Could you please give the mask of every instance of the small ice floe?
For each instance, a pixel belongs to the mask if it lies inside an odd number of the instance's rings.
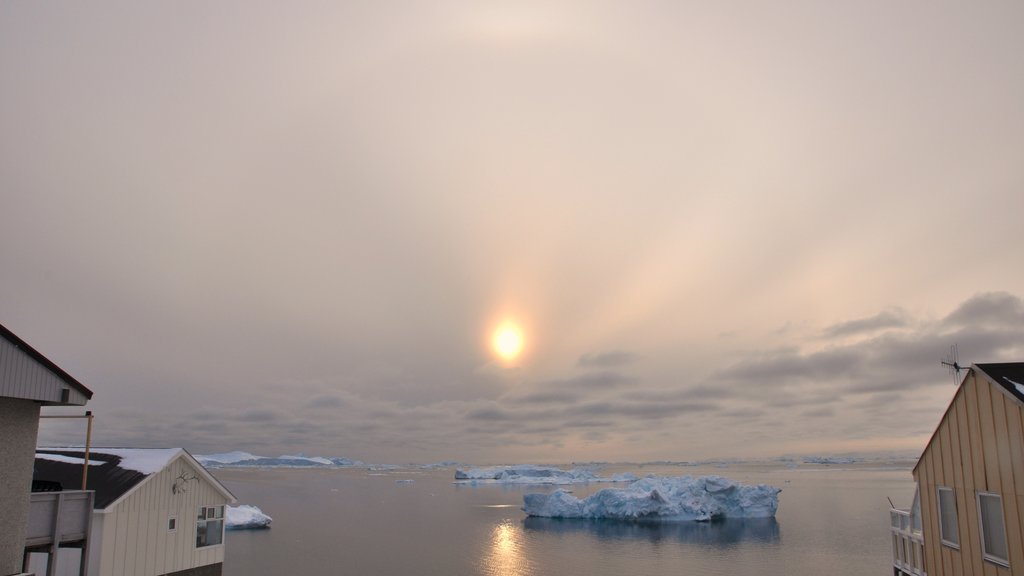
[[[648,476],[624,488],[609,488],[601,490],[582,500],[562,490],[542,494],[536,493],[524,495],[524,511],[530,516],[557,518],[690,521],[706,521],[719,518],[774,518],[778,505],[778,495],[781,489],[766,485],[744,485],[722,476],[691,477],[662,477]]]
[[[272,518],[268,515],[262,512],[260,508],[250,505],[241,505],[236,507],[230,506],[226,506],[226,529],[231,530],[260,529],[269,528]]]
[[[457,483],[466,484],[487,484],[492,483],[505,484],[562,485],[579,484],[595,482],[626,482],[636,480],[636,476],[629,473],[619,474],[612,477],[602,477],[595,474],[590,468],[575,468],[567,470],[550,466],[524,465],[514,465],[483,468],[467,469],[457,469],[454,476]]]

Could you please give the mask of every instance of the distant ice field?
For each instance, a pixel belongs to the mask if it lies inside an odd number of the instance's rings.
[[[581,499],[618,484],[596,483],[549,486],[501,483],[468,485],[453,483],[454,468],[427,469],[407,467],[389,469],[343,468],[216,469],[212,471],[244,503],[254,505],[274,518],[272,530],[228,532],[226,548],[225,576],[291,574],[304,575],[367,574],[508,575],[533,576],[564,574],[615,575],[674,574],[703,575],[741,573],[773,576],[827,573],[853,575],[890,573],[891,559],[887,497],[908,506],[914,492],[909,462],[821,464],[799,462],[746,465],[603,467],[600,475],[723,476],[747,485],[764,484],[781,488],[775,518],[724,519],[719,521],[654,523],[529,517],[522,511],[524,494],[564,490]]]

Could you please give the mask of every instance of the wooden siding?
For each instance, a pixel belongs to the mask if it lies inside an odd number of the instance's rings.
[[[10,342],[4,338],[0,338],[0,396],[61,404],[62,389],[70,390],[67,404],[80,406],[85,405],[88,399],[82,392],[68,385],[65,381]]]
[[[922,519],[925,537],[925,569],[929,576],[970,575],[999,576],[1024,575],[1024,406],[977,370],[972,370],[961,385],[915,469],[915,477],[920,487]],[[990,492],[1002,495],[1010,568],[983,560],[977,492]],[[959,549],[943,545],[940,540],[937,489],[941,486],[953,488],[956,497]]]
[[[200,548],[195,547],[198,508],[202,506],[225,506],[230,501],[199,473],[186,456],[182,455],[174,460],[162,471],[154,475],[104,514],[101,526],[102,549],[99,553],[99,569],[96,576],[155,576],[224,561],[224,544]],[[176,478],[183,474],[199,478],[186,484],[187,491],[174,494],[171,488]],[[170,517],[177,518],[177,529],[172,533],[166,528]]]

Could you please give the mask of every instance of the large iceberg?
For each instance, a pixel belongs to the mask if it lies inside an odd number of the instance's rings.
[[[269,528],[272,518],[263,512],[260,508],[250,505],[242,505],[235,507],[231,506],[227,506],[226,511],[226,529],[232,530],[255,529]]]
[[[254,455],[246,452],[235,451],[221,454],[201,455],[195,455],[196,459],[207,468],[271,468],[282,467],[297,468],[320,467],[345,467],[364,466],[362,462],[345,458],[308,457],[303,454],[293,455],[284,455],[277,457],[267,457]]]
[[[596,475],[592,469],[586,468],[576,468],[565,470],[556,467],[532,465],[514,465],[483,468],[467,469],[456,469],[454,478],[458,483],[475,484],[482,483],[552,485],[561,485],[578,484],[594,482],[624,482],[636,480],[636,476],[629,473],[621,474],[611,477],[603,477]]]
[[[584,499],[580,499],[563,490],[546,493],[533,493],[524,495],[524,511],[530,516],[557,518],[578,518],[599,519],[705,521],[720,518],[764,518],[775,517],[780,489],[763,484],[745,485],[721,476],[691,477],[661,477],[649,476],[634,482],[627,487],[603,489]]]

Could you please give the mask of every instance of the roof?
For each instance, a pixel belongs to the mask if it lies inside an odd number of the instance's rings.
[[[975,366],[987,375],[991,380],[999,385],[1019,401],[1024,403],[1024,362],[1019,362],[1015,363],[998,363],[976,364]]]
[[[958,386],[957,391],[943,415],[934,431],[925,446],[925,451],[931,445],[939,431],[946,413],[948,413],[964,383],[973,371],[981,373],[991,381],[997,384],[1018,401],[1024,404],[1024,362],[1017,362],[1013,363],[995,363],[973,364],[967,374]],[[921,458],[919,458],[913,469],[916,478],[917,469],[921,462]]]
[[[71,387],[79,391],[88,399],[92,398],[93,392],[73,377],[1,324],[0,325],[0,337],[5,339],[51,372]]]
[[[231,501],[235,501],[233,494],[225,487],[183,448],[158,449],[136,448],[91,448],[89,455],[88,489],[95,491],[95,510],[104,510],[114,505],[177,459],[183,457],[187,458],[206,480]],[[58,482],[66,489],[79,489],[81,483],[84,461],[84,448],[38,448],[36,454],[32,480]]]

